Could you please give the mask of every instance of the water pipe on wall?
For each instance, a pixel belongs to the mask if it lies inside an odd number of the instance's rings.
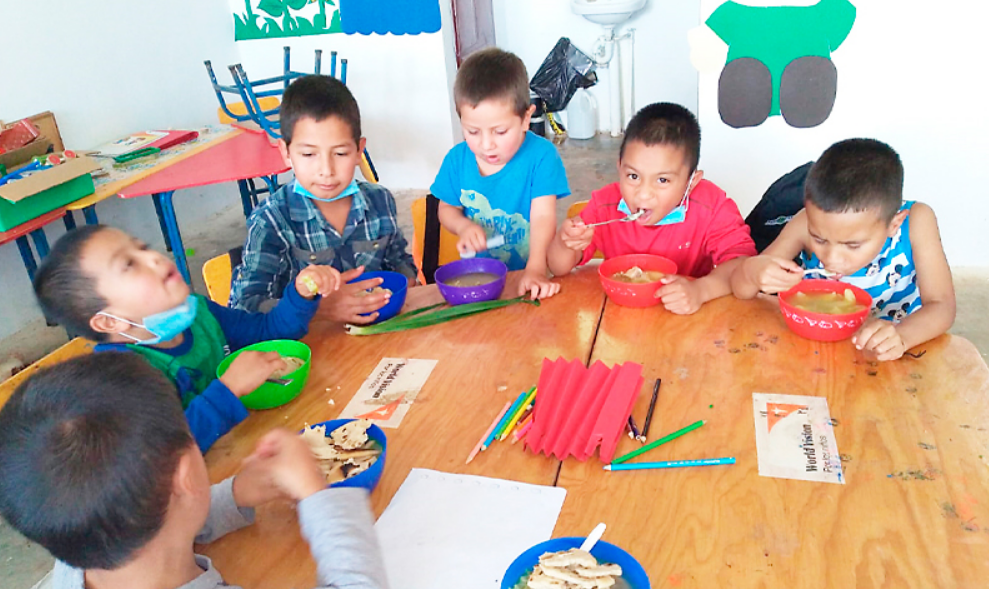
[[[631,39],[631,62],[634,68],[634,28],[622,35],[615,35],[615,27],[605,27],[605,33],[596,40],[592,56],[597,67],[608,70],[609,90],[609,119],[610,132],[613,137],[620,136],[623,130],[621,74],[621,54],[619,42],[626,39]],[[630,82],[632,89],[634,102],[634,69],[633,69]]]

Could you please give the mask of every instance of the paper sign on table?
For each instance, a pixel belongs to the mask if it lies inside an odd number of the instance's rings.
[[[842,484],[845,482],[830,414],[826,398],[777,394],[753,393],[753,400],[759,470],[761,476]]]
[[[429,589],[450,588],[499,589],[504,573],[517,556],[534,545],[550,539],[566,495],[564,488],[533,485],[485,477],[451,474],[425,469],[413,469],[375,525],[384,558],[388,579],[392,589]]]
[[[365,381],[340,415],[341,418],[357,418],[370,419],[379,427],[397,428],[400,424],[437,363],[437,360],[397,358],[383,358]]]

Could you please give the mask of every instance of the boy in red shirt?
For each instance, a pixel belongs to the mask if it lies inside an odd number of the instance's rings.
[[[593,193],[589,203],[579,216],[565,220],[551,244],[548,256],[549,269],[556,275],[566,274],[576,266],[588,263],[599,249],[607,258],[634,253],[649,253],[669,258],[677,264],[679,275],[666,277],[655,295],[669,311],[679,314],[694,314],[705,302],[731,293],[730,278],[733,270],[746,257],[756,255],[755,246],[736,204],[712,182],[703,179],[703,172],[697,169],[700,143],[700,128],[695,116],[682,106],[669,103],[655,103],[640,110],[628,125],[618,161],[619,181]],[[587,225],[626,217],[638,213],[638,218],[631,222],[617,222],[595,227]]]

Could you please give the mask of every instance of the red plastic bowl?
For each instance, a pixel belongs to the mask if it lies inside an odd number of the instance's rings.
[[[642,308],[659,304],[660,300],[653,295],[661,286],[660,282],[635,284],[616,281],[610,277],[616,273],[622,272],[636,266],[647,271],[658,271],[668,275],[677,273],[677,266],[675,262],[660,256],[649,254],[629,254],[605,260],[599,267],[599,275],[604,291],[609,299],[622,306]]]
[[[810,279],[801,282],[791,289],[779,295],[779,303],[787,325],[791,331],[804,338],[819,341],[839,341],[851,337],[865,322],[871,310],[872,298],[867,292],[855,286],[834,280]],[[788,302],[789,298],[799,292],[810,293],[830,292],[843,293],[847,289],[852,290],[858,303],[866,306],[863,310],[850,314],[838,315],[808,312],[795,307]]]

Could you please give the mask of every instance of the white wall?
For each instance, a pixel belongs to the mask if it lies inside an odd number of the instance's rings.
[[[697,106],[697,74],[689,62],[689,49],[685,41],[685,32],[699,23],[699,0],[649,0],[648,4],[619,30],[635,28],[634,67],[634,108],[638,109],[653,102],[666,101],[679,103],[696,112]],[[531,78],[560,37],[567,37],[584,52],[590,54],[597,38],[604,33],[601,27],[571,12],[570,0],[494,0],[493,4],[497,45],[518,55],[525,63]],[[599,71],[599,83],[589,90],[597,100],[600,129],[608,129],[608,77],[609,71]],[[628,70],[633,60],[629,41],[622,43],[623,66]],[[633,97],[628,94],[630,71],[625,71],[626,121],[634,114],[627,105]]]
[[[452,22],[448,2],[443,0],[443,29],[441,33],[398,36],[389,34],[368,36],[335,34],[284,39],[269,39],[238,42],[237,46],[242,64],[251,79],[261,79],[281,74],[283,46],[291,46],[293,71],[312,72],[315,49],[323,49],[324,74],[329,74],[330,51],[338,51],[339,57],[348,59],[348,87],[355,96],[361,109],[363,134],[367,139],[367,147],[383,184],[391,189],[427,189],[432,182],[445,154],[455,144],[452,120],[452,79],[447,56],[453,52]],[[221,83],[229,83],[229,71],[219,72]]]
[[[855,26],[845,43],[832,55],[838,71],[837,102],[829,120],[817,128],[800,130],[788,127],[781,117],[773,117],[758,128],[732,129],[720,120],[717,105],[717,73],[700,76],[700,115],[704,138],[701,163],[708,177],[728,191],[746,214],[773,180],[799,165],[817,158],[832,142],[851,137],[875,137],[890,144],[901,154],[906,170],[905,198],[928,202],[936,211],[949,263],[956,266],[985,266],[988,251],[989,189],[989,127],[984,24],[989,21],[989,8],[983,3],[955,0],[934,4],[917,0],[852,0],[858,10]],[[701,13],[705,19],[721,2],[717,0],[703,0]],[[683,39],[684,31],[673,31],[674,35]]]
[[[166,2],[36,0],[4,3],[3,23],[44,23],[44,34],[29,26],[6,26],[3,35],[4,46],[32,48],[23,58],[5,60],[0,101],[0,118],[9,121],[47,110],[54,111],[67,147],[88,148],[136,130],[152,128],[186,128],[215,123],[217,103],[202,62],[210,58],[221,83],[230,83],[228,65],[241,62],[254,79],[280,74],[283,40],[233,42],[233,21],[228,0],[174,0]],[[428,188],[446,152],[456,141],[451,91],[455,66],[450,9],[443,0],[443,32],[411,36],[349,36],[341,34],[291,39],[295,69],[311,72],[314,49],[336,50],[349,59],[348,83],[360,103],[369,150],[384,184],[392,189]],[[0,248],[0,289],[8,303],[0,306],[0,339],[42,320],[14,243]],[[215,212],[240,203],[233,183],[183,191],[175,196],[180,225],[187,232],[207,222]],[[97,207],[101,222],[124,228],[159,248],[163,246],[150,198],[127,201],[109,199]],[[61,223],[45,228],[51,243],[64,232]]]
[[[216,122],[216,101],[201,61],[208,59],[225,64],[237,61],[237,47],[233,42],[233,23],[227,0],[172,0],[168,2],[134,2],[130,0],[101,0],[97,2],[70,2],[66,0],[34,0],[30,2],[3,2],[3,44],[8,50],[0,83],[0,119],[11,121],[46,110],[54,112],[67,148],[84,149],[143,128],[194,127]],[[6,304],[0,305],[0,339],[41,318],[15,244],[0,246],[0,291]],[[119,226],[149,241],[154,247],[163,247],[151,199],[124,201],[114,198],[96,206],[101,222]],[[176,197],[180,223],[201,222],[217,211],[240,202],[235,184],[183,191]],[[60,222],[45,228],[50,243],[64,232]]]

